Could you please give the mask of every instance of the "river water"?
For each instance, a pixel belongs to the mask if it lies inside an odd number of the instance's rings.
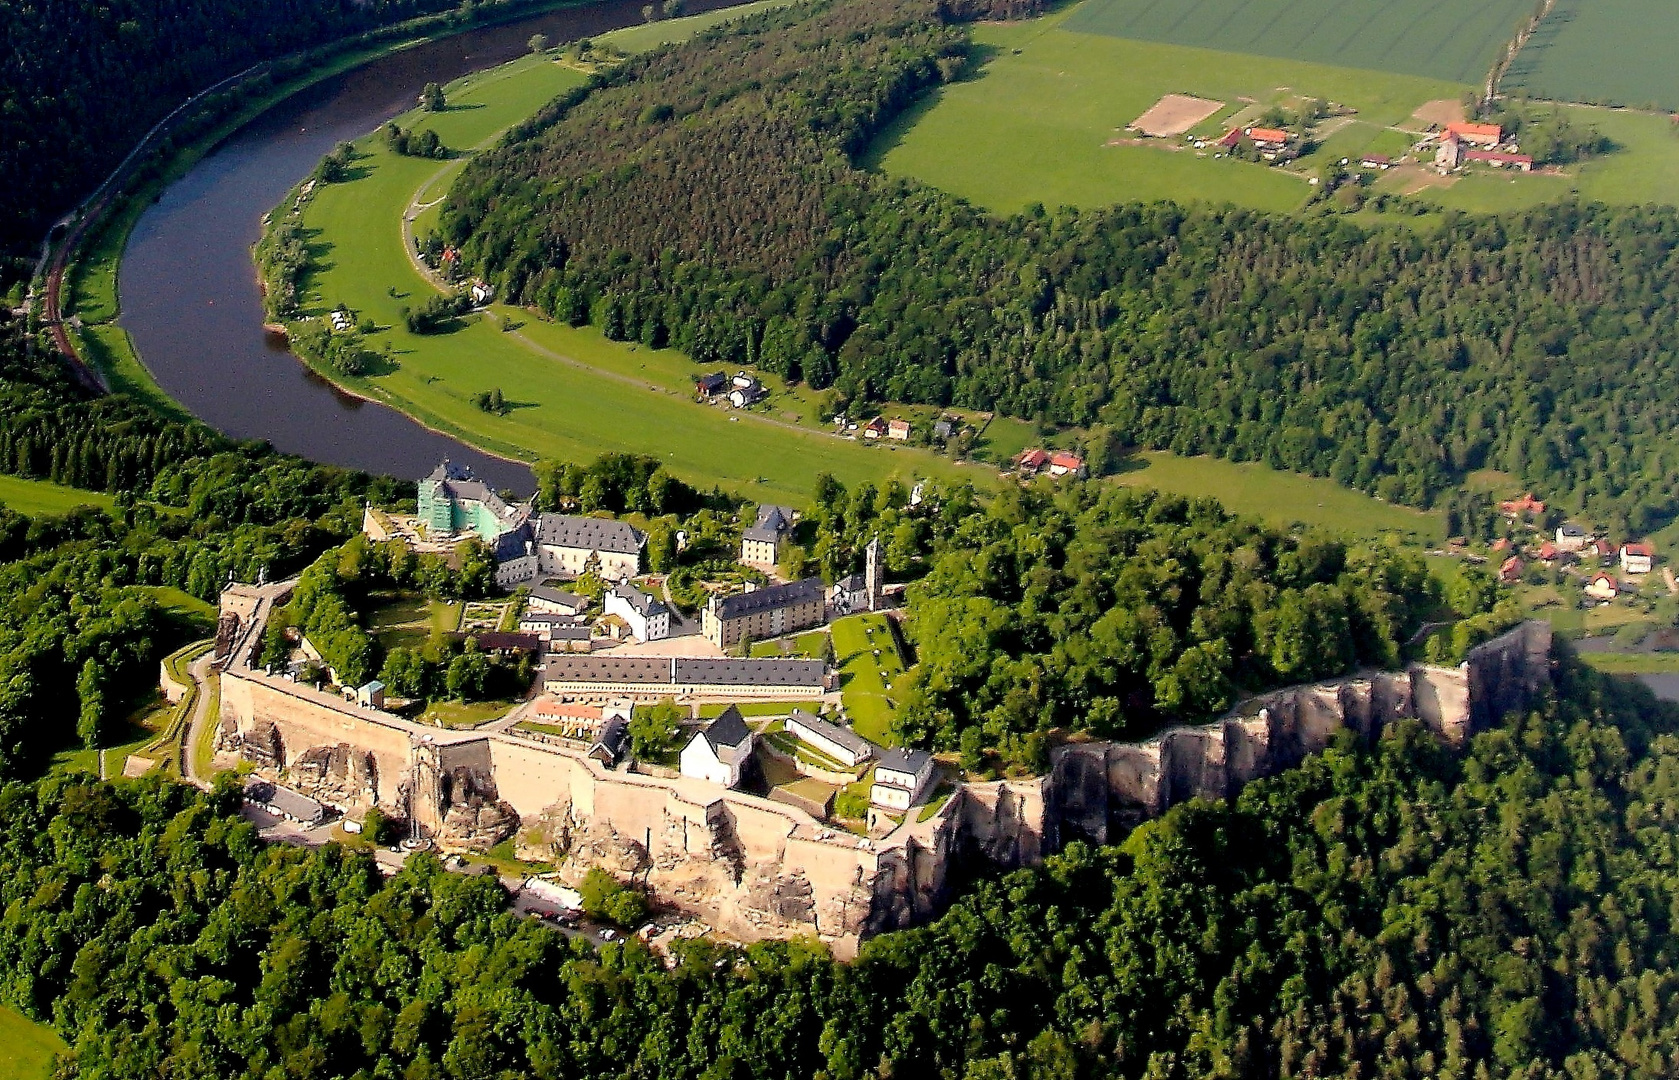
[[[159,386],[192,413],[229,436],[266,440],[277,448],[317,461],[407,478],[423,477],[443,458],[466,462],[494,485],[529,493],[535,484],[529,467],[482,453],[421,426],[395,410],[346,395],[305,368],[280,341],[262,330],[263,314],[250,249],[260,235],[260,218],[339,141],[360,137],[411,107],[426,82],[443,83],[520,56],[532,34],[543,32],[554,44],[640,22],[642,0],[612,0],[470,31],[399,52],[320,83],[283,101],[237,132],[164,193],[141,217],[124,253],[120,278],[121,322]],[[695,11],[727,6],[725,1],[687,5]]]

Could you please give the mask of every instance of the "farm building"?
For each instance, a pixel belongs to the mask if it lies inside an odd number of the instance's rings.
[[[877,416],[869,421],[863,428],[863,435],[865,439],[879,439],[886,436],[888,428],[885,418]]]
[[[911,431],[911,424],[907,421],[896,419],[887,422],[887,438],[896,441],[908,441]]]
[[[1496,147],[1502,142],[1502,128],[1496,124],[1465,122],[1454,122],[1446,126],[1446,137],[1454,137],[1460,141],[1487,147]]]
[[[709,401],[726,392],[729,387],[729,378],[725,373],[720,372],[697,376],[695,380],[697,396]]]
[[[1386,170],[1392,166],[1392,160],[1385,155],[1377,154],[1363,154],[1360,159],[1360,164],[1363,169]]]
[[[1499,581],[1506,583],[1511,583],[1519,581],[1525,569],[1525,565],[1519,557],[1511,556],[1501,564],[1499,572]]]
[[[731,405],[737,408],[746,408],[767,396],[769,392],[757,378],[742,371],[732,378],[728,398]]]
[[[1592,577],[1584,589],[1585,594],[1593,599],[1604,600],[1613,600],[1619,593],[1619,587],[1618,582],[1614,575],[1606,572],[1600,572]]]
[[[1534,166],[1534,159],[1527,155],[1499,151],[1479,150],[1468,150],[1461,155],[1465,162],[1478,162],[1496,167],[1511,167],[1523,172],[1531,172]]]

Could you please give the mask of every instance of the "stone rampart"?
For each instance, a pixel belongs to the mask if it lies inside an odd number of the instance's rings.
[[[913,925],[941,911],[956,875],[1030,866],[1072,839],[1106,842],[1185,799],[1228,797],[1252,779],[1275,774],[1328,745],[1344,729],[1369,739],[1394,720],[1415,717],[1449,741],[1460,742],[1507,710],[1525,706],[1549,684],[1549,624],[1529,623],[1479,648],[1458,668],[1420,667],[1280,690],[1246,702],[1214,724],[1173,729],[1143,743],[1074,743],[1055,750],[1048,776],[963,785],[924,822],[914,813],[885,839],[868,840],[825,825],[795,807],[694,780],[610,769],[577,750],[499,732],[446,731],[355,704],[251,667],[271,594],[234,596],[239,629],[224,667],[222,742],[265,772],[346,811],[377,805],[413,821],[447,847],[481,850],[515,834],[526,857],[559,858],[572,881],[599,866],[745,940],[814,932],[846,957],[870,934]]]

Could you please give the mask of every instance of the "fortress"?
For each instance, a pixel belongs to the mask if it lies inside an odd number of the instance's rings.
[[[223,676],[218,749],[238,753],[265,774],[347,812],[377,806],[416,823],[446,848],[483,850],[512,836],[527,857],[563,859],[561,875],[573,881],[596,865],[644,885],[654,896],[744,940],[815,933],[845,959],[865,937],[928,919],[942,908],[953,869],[976,864],[998,871],[1029,865],[1075,838],[1107,842],[1182,800],[1230,796],[1248,781],[1289,768],[1348,728],[1369,739],[1394,720],[1414,717],[1448,742],[1459,743],[1506,712],[1532,703],[1549,687],[1550,624],[1529,622],[1476,649],[1455,669],[1423,666],[1280,690],[1249,701],[1212,725],[1172,729],[1142,744],[1075,742],[1055,749],[1047,776],[963,785],[924,822],[913,812],[889,835],[872,840],[830,827],[792,806],[695,780],[644,775],[623,764],[613,770],[579,752],[512,730],[451,730],[422,725],[268,674],[254,663],[269,612],[289,594],[290,584],[232,587],[222,595],[216,654]]]

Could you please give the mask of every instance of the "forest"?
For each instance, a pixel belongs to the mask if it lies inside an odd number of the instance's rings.
[[[1041,866],[975,885],[931,925],[870,940],[854,964],[835,964],[815,942],[680,945],[671,970],[637,941],[595,949],[510,913],[496,878],[450,874],[426,854],[385,882],[365,853],[263,845],[240,817],[232,784],[209,794],[150,780],[112,785],[65,777],[0,789],[0,1000],[53,1025],[72,1047],[67,1076],[111,1078],[556,1080],[586,1077],[1037,1080],[1310,1077],[1565,1080],[1657,1080],[1679,1072],[1679,940],[1673,921],[1679,894],[1679,716],[1644,693],[1565,662],[1553,701],[1477,736],[1460,755],[1408,722],[1366,747],[1349,738],[1287,774],[1251,784],[1231,803],[1186,803],[1106,849],[1074,844]]]
[[[945,81],[969,77],[976,59],[959,17],[1010,13],[916,0],[815,0],[632,59],[558,101],[464,171],[443,210],[440,233],[503,296],[623,339],[677,346],[703,365],[748,363],[835,393],[835,408],[885,399],[997,410],[1050,425],[1107,425],[1132,445],[1245,460],[1318,475],[1409,505],[1429,506],[1478,468],[1503,469],[1554,500],[1638,535],[1672,518],[1678,453],[1679,217],[1673,210],[1563,203],[1495,216],[1445,215],[1437,225],[1363,224],[1321,205],[1299,215],[1269,215],[1229,207],[1134,204],[1084,210],[1035,208],[1003,220],[928,187],[871,173],[859,165],[884,128]]]

